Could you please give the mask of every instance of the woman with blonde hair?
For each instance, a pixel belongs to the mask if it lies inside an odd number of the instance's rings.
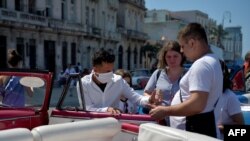
[[[159,97],[157,97],[163,99],[163,103],[156,103],[156,105],[160,104],[162,105],[169,106],[175,94],[179,89],[179,81],[181,77],[185,72],[185,70],[183,66],[185,59],[182,53],[181,52],[181,48],[178,42],[176,41],[170,41],[166,43],[165,43],[161,49],[158,54],[158,66],[157,64],[158,69],[154,71],[147,84],[144,90],[144,95],[150,95],[155,92],[156,92]],[[166,120],[166,124],[169,125],[169,121],[167,117]],[[145,108],[144,108],[143,112],[146,112]]]

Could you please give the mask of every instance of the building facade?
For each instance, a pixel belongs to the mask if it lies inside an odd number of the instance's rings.
[[[9,48],[15,48],[24,57],[24,67],[31,68],[47,69],[56,73],[66,68],[68,64],[76,65],[78,61],[83,67],[91,69],[91,54],[98,49],[103,48],[113,52],[116,56],[115,69],[118,68],[132,69],[141,67],[145,67],[142,60],[139,55],[140,53],[140,48],[144,43],[147,36],[141,27],[143,23],[145,8],[145,4],[144,0],[57,0],[0,0],[0,47],[1,57],[0,68],[6,67],[6,53]]]
[[[206,31],[208,35],[208,39],[210,44],[214,44],[215,41],[211,38],[210,37],[210,29],[216,28],[216,24],[215,20],[210,19],[208,15],[207,14],[197,10],[183,11],[177,11],[173,12],[166,10],[148,10],[146,14],[144,28],[145,32],[149,35],[150,35],[150,39],[152,39],[158,42],[166,41],[171,40],[177,40],[177,36],[180,29],[189,23],[193,22],[197,22],[203,25],[207,31]]]
[[[187,24],[188,23],[184,21],[173,16],[171,12],[167,10],[150,10],[149,12],[148,10],[145,17],[144,30],[150,37],[150,39],[160,43],[160,42],[165,41],[172,40],[176,40],[179,30]]]
[[[240,25],[235,27],[227,27],[224,29],[226,34],[223,40],[224,54],[224,60],[227,61],[234,61],[232,62],[238,61],[242,61],[242,33]]]
[[[118,0],[120,1],[118,13],[118,22],[117,24],[119,33],[121,33],[121,41],[118,46],[118,68],[124,68],[130,70],[132,70],[138,68],[148,68],[150,67],[146,60],[146,56],[142,55],[144,54],[142,48],[144,46],[145,42],[148,38],[147,34],[145,33],[143,28],[145,11],[146,11],[145,4],[144,0]]]

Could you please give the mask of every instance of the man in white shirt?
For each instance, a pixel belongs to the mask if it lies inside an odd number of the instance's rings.
[[[201,123],[198,128],[203,127],[198,131],[191,131],[215,137],[218,137],[219,131],[216,125],[218,118],[217,118],[219,113],[215,113],[213,112],[220,95],[222,94],[222,85],[223,77],[221,68],[219,60],[211,51],[208,43],[205,30],[200,24],[196,23],[190,23],[182,29],[179,33],[178,39],[180,44],[182,48],[182,51],[189,61],[194,62],[188,72],[184,75],[180,81],[180,89],[175,95],[172,101],[171,106],[160,106],[156,107],[149,112],[151,116],[156,119],[162,119],[167,116],[170,116],[170,123],[171,127],[173,127],[190,131],[189,128],[191,126],[187,126],[185,117],[189,117],[204,113],[211,113],[208,118],[204,118],[208,120]],[[209,127],[213,127],[211,134],[206,132],[211,128]],[[207,121],[214,121],[209,125],[203,125],[209,122]],[[198,119],[194,123],[194,124],[198,123],[202,120]]]
[[[122,112],[118,109],[120,98],[122,95],[127,98],[133,103],[140,105],[145,105],[149,103],[150,100],[151,104],[155,100],[153,95],[150,97],[141,95],[135,92],[120,75],[113,74],[115,56],[107,51],[102,49],[94,54],[92,58],[93,68],[91,74],[85,76],[81,79],[86,108],[88,111],[105,112],[109,112],[113,114],[119,114]],[[80,97],[79,84],[77,84],[78,97]],[[79,99],[81,106],[83,101]]]

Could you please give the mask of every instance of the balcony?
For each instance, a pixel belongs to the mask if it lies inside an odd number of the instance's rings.
[[[121,34],[117,32],[108,31],[104,31],[106,32],[102,32],[104,33],[103,36],[106,40],[114,41],[118,41],[117,42],[121,40]]]
[[[148,35],[145,33],[139,31],[133,30],[128,29],[127,32],[127,37],[140,40],[144,40],[148,39]]]
[[[92,39],[93,38],[102,38],[102,30],[100,28],[96,27],[95,27],[91,25],[86,24],[85,26],[84,24],[85,28],[84,29],[87,34],[86,33],[86,37],[88,37]]]
[[[78,23],[71,23],[63,21],[62,20],[49,18],[48,21],[48,27],[52,29],[55,32],[62,32],[72,34],[79,34],[79,35],[84,33],[87,31],[84,28],[84,26]]]
[[[23,12],[12,11],[10,10],[4,9],[0,9],[0,20],[12,21],[16,22],[20,22],[25,24],[29,24],[42,26],[46,26],[47,24],[47,22],[46,17],[36,15]]]
[[[119,1],[117,0],[108,0],[108,4],[109,8],[114,10],[118,10],[119,6]]]
[[[118,0],[122,3],[127,3],[135,6],[142,9],[146,10],[145,4],[144,0],[139,1],[133,0]]]
[[[101,36],[101,29],[96,27],[92,27],[92,32],[94,35],[98,35]]]
[[[31,14],[26,12],[13,11],[6,9],[4,9],[0,8],[0,20],[1,20],[13,23],[15,27],[15,25],[29,28],[40,27],[48,27],[47,30],[55,32],[64,32],[72,34],[83,34],[85,31],[83,27],[84,26],[79,23],[72,23],[64,21],[63,21],[59,19],[48,18],[44,16],[40,16],[35,14]]]

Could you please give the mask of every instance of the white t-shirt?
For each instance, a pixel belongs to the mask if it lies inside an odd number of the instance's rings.
[[[233,124],[233,121],[231,117],[232,116],[236,114],[242,113],[241,112],[241,110],[240,103],[237,97],[230,89],[226,89],[226,90],[223,94],[221,98],[223,101],[223,107],[221,108],[221,112],[220,116],[219,125],[232,124]]]
[[[200,58],[193,63],[188,72],[184,75],[180,81],[180,89],[175,95],[172,101],[171,105],[181,104],[180,95],[180,90],[183,101],[189,99],[191,90],[192,91],[199,91],[208,92],[209,94],[208,98],[207,103],[202,113],[211,111],[212,110],[216,108],[214,106],[219,97],[222,93],[223,76],[220,63],[218,58],[213,54],[206,54],[206,55]],[[176,128],[185,130],[185,126],[186,120],[184,115],[184,117],[178,116],[170,116],[170,126]],[[215,117],[216,123],[218,120],[218,112],[215,112]],[[219,131],[217,128],[217,133],[219,133]]]
[[[131,103],[135,103],[138,105],[144,105],[148,103],[149,97],[143,96],[135,92],[121,76],[119,75],[114,74],[112,80],[112,82],[107,83],[106,88],[105,86],[104,92],[100,89],[92,79],[92,77],[93,73],[90,74],[85,76],[81,79],[83,88],[83,92],[85,100],[86,105],[86,109],[89,111],[103,112],[107,112],[108,107],[114,107],[119,108],[119,104],[121,95],[122,95],[127,98]],[[77,89],[78,97],[80,98],[79,84],[77,84]],[[82,101],[83,100],[79,99],[80,104],[82,105]]]

